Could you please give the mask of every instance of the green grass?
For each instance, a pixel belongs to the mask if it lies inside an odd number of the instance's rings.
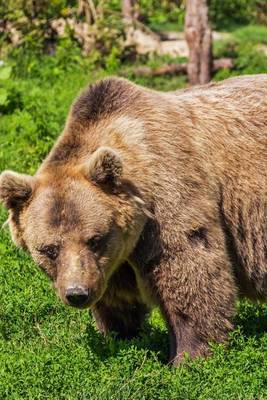
[[[233,35],[239,40],[250,42],[256,44],[267,44],[267,28],[266,26],[256,25],[250,25],[248,26],[240,27],[233,32]]]
[[[27,255],[13,246],[8,231],[2,228],[0,237],[0,399],[15,400],[19,399],[120,400],[253,400],[267,400],[267,305],[254,305],[245,301],[239,303],[235,330],[231,336],[229,346],[212,345],[213,356],[206,360],[186,361],[184,365],[175,369],[167,365],[168,342],[166,326],[156,310],[142,331],[140,338],[129,341],[118,341],[111,335],[105,339],[99,334],[88,311],[73,310],[60,303],[47,279]],[[20,59],[13,66],[13,79],[8,83],[9,103],[2,111],[0,118],[0,170],[11,168],[23,172],[34,173],[38,165],[49,150],[58,134],[62,130],[68,109],[73,99],[85,84],[110,73],[98,70],[87,64],[72,62],[68,69],[64,63],[45,58],[39,62],[35,60],[20,69]],[[154,88],[170,90],[183,86],[186,82],[183,77],[140,78],[138,82]],[[246,72],[251,63],[251,49],[243,53],[236,48],[235,52],[237,61],[241,59],[246,60],[228,75]],[[266,72],[262,58],[257,58],[252,62],[255,72]],[[128,65],[116,71],[117,75],[133,76]],[[0,225],[6,220],[5,210],[0,210]]]

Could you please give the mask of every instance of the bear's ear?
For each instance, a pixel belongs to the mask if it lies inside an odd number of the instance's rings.
[[[28,200],[32,193],[33,187],[34,178],[28,175],[21,174],[11,171],[3,171],[0,176],[0,201],[4,204],[7,209],[12,209],[20,207]]]
[[[87,178],[98,184],[105,184],[118,185],[123,172],[123,168],[121,159],[118,153],[112,149],[108,147],[100,147],[94,152],[87,163],[83,167],[83,172]]]

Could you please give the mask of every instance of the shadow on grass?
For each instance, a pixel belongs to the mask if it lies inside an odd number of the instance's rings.
[[[88,325],[86,342],[88,346],[101,361],[103,361],[111,357],[116,357],[120,351],[126,350],[134,347],[138,350],[146,350],[156,355],[157,359],[165,365],[168,361],[168,333],[166,331],[151,325],[147,320],[139,336],[131,340],[125,340],[117,339],[115,333],[110,333],[107,337],[103,337],[97,330],[93,324]],[[253,337],[258,341],[267,333],[267,305],[261,304],[256,305],[247,301],[243,301],[239,304],[238,313],[235,319],[235,327],[240,330],[245,341],[251,337]]]
[[[235,319],[235,326],[238,326],[241,330],[245,338],[253,337],[259,339],[266,334],[267,330],[267,304],[254,304],[247,301],[242,301],[238,308],[238,313]]]
[[[101,361],[117,355],[121,351],[129,349],[133,347],[139,350],[143,349],[156,354],[159,361],[166,364],[168,360],[168,334],[159,328],[153,327],[147,322],[146,322],[139,336],[130,340],[124,340],[116,338],[116,333],[111,332],[110,334],[105,337],[91,324],[88,325],[86,342],[88,346]]]

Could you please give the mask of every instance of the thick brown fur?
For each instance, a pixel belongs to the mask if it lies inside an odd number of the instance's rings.
[[[101,81],[87,88],[73,104],[63,133],[33,178],[3,172],[0,179],[0,197],[10,212],[9,222],[14,240],[30,252],[36,261],[54,281],[60,297],[67,303],[66,290],[73,282],[90,289],[91,297],[86,306],[90,306],[101,332],[117,331],[122,337],[131,337],[137,333],[149,309],[159,305],[169,327],[171,348],[170,360],[179,364],[186,352],[192,357],[208,354],[208,341],[225,342],[232,325],[237,296],[246,296],[254,300],[266,301],[267,297],[267,74],[234,78],[221,82],[170,93],[161,93],[138,86],[126,80],[112,78]]]

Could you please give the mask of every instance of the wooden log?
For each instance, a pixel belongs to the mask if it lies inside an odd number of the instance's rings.
[[[152,77],[166,75],[175,75],[181,73],[182,73],[186,74],[188,69],[188,64],[186,63],[183,63],[179,64],[166,64],[154,69],[150,67],[145,66],[136,68],[134,72],[136,76],[150,76]],[[213,67],[212,71],[215,72],[219,70],[220,69],[231,69],[234,67],[233,60],[230,58],[221,58],[213,61]]]
[[[135,72],[135,75],[140,76],[153,76],[171,75],[175,75],[181,73],[186,73],[187,71],[187,66],[186,62],[181,64],[173,64],[163,65],[159,67],[154,69],[150,67],[146,66],[136,68],[134,72]]]

